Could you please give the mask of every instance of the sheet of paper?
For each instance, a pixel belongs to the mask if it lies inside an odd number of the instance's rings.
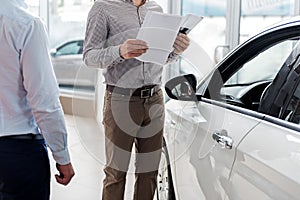
[[[136,58],[140,60],[146,62],[151,62],[162,65],[166,64],[167,59],[171,51],[172,51],[173,45],[179,30],[182,18],[181,16],[177,15],[166,14],[152,11],[149,11],[146,15],[143,23],[141,28],[138,33],[137,38],[143,40],[147,43],[149,48],[147,52],[141,56]]]
[[[192,14],[188,14],[182,17],[182,21],[180,27],[180,31],[185,32],[183,33],[188,34],[200,21],[204,18],[201,16],[197,16]]]
[[[144,40],[147,44],[149,48],[146,53],[136,58],[139,60],[146,62],[150,62],[162,65],[166,64],[169,54],[172,52],[174,43],[179,31],[183,29],[187,31],[186,34],[195,27],[203,18],[195,15],[189,14],[183,17],[179,15],[169,14],[162,13],[153,11],[149,11],[146,15],[143,23],[138,33],[137,39]]]

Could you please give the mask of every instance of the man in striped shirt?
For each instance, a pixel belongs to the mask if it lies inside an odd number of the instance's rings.
[[[134,195],[134,200],[152,200],[157,186],[156,181],[162,145],[162,140],[164,121],[164,101],[161,86],[163,66],[148,62],[141,62],[135,58],[146,52],[148,48],[147,44],[143,41],[135,39],[140,28],[147,11],[153,11],[162,12],[162,8],[155,1],[137,0],[97,0],[91,9],[88,16],[84,46],[83,58],[86,66],[103,69],[106,87],[103,112],[103,122],[106,139],[105,143],[106,159],[106,165],[104,169],[106,176],[103,182],[103,189],[102,200],[120,200],[124,199],[125,182],[132,150],[133,144],[135,144],[136,157],[135,158],[135,171],[136,175]],[[179,54],[183,52],[189,45],[189,38],[183,34],[179,34],[176,39],[174,45],[174,51],[169,54],[168,63],[177,59]]]

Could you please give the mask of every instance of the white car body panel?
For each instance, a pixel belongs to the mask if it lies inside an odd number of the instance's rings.
[[[266,29],[251,38],[229,53],[216,67],[214,72],[202,80],[197,80],[194,75],[187,72],[181,76],[172,79],[166,83],[165,89],[171,100],[166,103],[166,116],[165,139],[170,159],[170,193],[171,199],[175,195],[177,200],[248,200],[252,199],[265,200],[293,200],[300,199],[300,97],[300,41],[300,17],[295,17]],[[228,133],[221,138],[231,142],[230,137],[233,141],[232,148],[224,148],[213,132]],[[180,87],[187,84],[196,92],[196,97],[193,92],[186,94],[185,90]]]
[[[259,199],[295,200],[300,198],[300,176],[299,172],[300,168],[300,133],[296,131],[286,128],[264,121],[255,128],[243,141],[238,148],[237,159],[233,168],[230,184],[233,191],[231,191],[231,199],[248,200]],[[270,133],[272,133],[272,137],[270,137]]]
[[[97,70],[88,67],[84,65],[82,58],[82,54],[78,54],[80,55],[67,55],[57,56],[53,58],[52,59],[53,64],[56,77],[59,83],[59,84],[66,85],[88,86],[95,86],[95,85],[97,81]]]
[[[231,195],[228,189],[230,173],[235,157],[235,151],[236,147],[251,130],[260,123],[260,119],[255,118],[208,103],[200,102],[198,106],[199,114],[207,121],[200,121],[194,120],[192,115],[185,115],[185,119],[177,114],[177,124],[170,122],[171,125],[166,127],[166,131],[165,136],[169,142],[168,147],[172,166],[173,174],[177,175],[173,178],[177,199],[183,200],[188,199],[225,199]],[[226,130],[228,134],[233,140],[233,149],[228,149],[222,148],[212,137],[213,132],[222,130]],[[172,116],[172,111],[174,114],[174,107],[185,111],[189,106],[194,108],[196,103],[192,102],[171,101],[166,104],[167,113]],[[238,119],[240,123],[239,127],[235,123]],[[188,171],[188,176],[183,172]],[[174,141],[173,145],[170,141]],[[186,118],[190,116],[190,119]]]
[[[63,55],[61,56],[57,56],[53,58],[52,57],[52,62],[55,67],[54,68],[55,73],[58,80],[62,83],[67,84],[74,85],[76,75],[82,62],[82,58],[80,56],[76,55]]]

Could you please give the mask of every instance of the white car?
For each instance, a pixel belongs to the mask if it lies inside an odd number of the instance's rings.
[[[94,89],[97,82],[97,70],[88,67],[84,65],[82,54],[83,46],[83,42],[82,38],[77,40],[73,40],[67,41],[55,48],[51,50],[51,57],[55,74],[59,85],[62,86],[68,86],[77,87],[90,88]]]
[[[296,17],[275,25],[259,33],[240,45],[227,55],[213,70],[210,74],[201,80],[196,80],[195,75],[189,74],[174,78],[165,85],[166,91],[171,100],[166,103],[166,124],[164,137],[165,143],[158,180],[158,199],[195,200],[249,200],[284,199],[293,200],[300,199],[300,42],[300,18]]]

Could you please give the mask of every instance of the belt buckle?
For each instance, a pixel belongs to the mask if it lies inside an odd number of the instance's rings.
[[[154,88],[147,88],[149,89],[145,89],[141,90],[141,93],[140,98],[148,98],[152,96],[153,96],[154,90]]]

